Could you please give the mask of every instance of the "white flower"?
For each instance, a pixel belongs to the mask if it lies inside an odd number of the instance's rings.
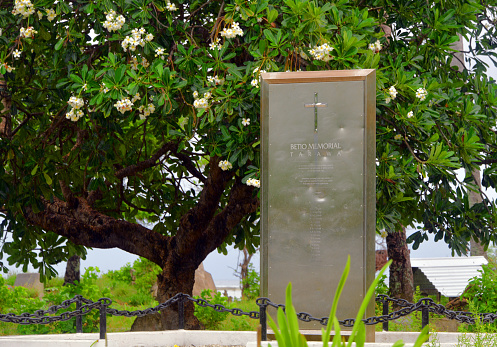
[[[106,20],[103,24],[103,27],[106,28],[109,32],[116,31],[121,29],[125,22],[125,20],[124,16],[120,15],[116,17],[117,13],[113,10],[111,10],[106,16]]]
[[[122,41],[121,45],[124,51],[130,50],[131,51],[135,51],[138,45],[139,46],[144,47],[147,41],[149,42],[153,39],[153,35],[145,32],[147,31],[143,28],[136,28],[132,30],[131,36],[126,36],[124,40]]]
[[[199,98],[201,99],[196,99],[193,104],[195,108],[206,108],[208,107],[208,103],[207,99],[203,98]]]
[[[133,103],[136,101],[141,99],[141,98],[139,93],[136,93],[133,97],[131,101]]]
[[[153,34],[149,33],[145,36],[145,40],[149,42],[153,40],[154,37]]]
[[[9,71],[9,73],[12,72],[14,69],[15,71],[15,68],[11,66],[6,63],[4,63],[4,66],[8,73]]]
[[[82,98],[74,97],[76,96],[71,96],[68,102],[67,102],[72,108],[77,109],[81,108],[84,104],[84,100]]]
[[[16,0],[14,4],[14,8],[11,12],[15,15],[19,14],[21,15],[25,18],[29,17],[30,15],[34,13],[34,7],[30,0]]]
[[[34,38],[34,35],[38,33],[33,27],[26,27],[28,28],[21,27],[20,32],[20,37],[30,38]]]
[[[219,162],[219,167],[224,171],[230,170],[232,168],[232,164],[228,161],[227,160],[223,160]]]
[[[197,99],[199,95],[198,91],[194,91],[193,94],[194,99]]]
[[[386,238],[388,236],[388,232],[384,230],[383,230],[380,235],[382,238]]]
[[[147,119],[145,118],[155,111],[155,106],[152,104],[148,104],[146,108],[143,105],[138,108],[139,112],[141,112],[140,117],[141,120]]]
[[[237,36],[243,36],[243,30],[239,27],[239,23],[235,22],[233,22],[231,26],[232,27],[227,28],[225,27],[221,32],[221,36],[222,36],[229,39],[231,38],[235,38]]]
[[[87,91],[87,87],[88,89],[86,82],[82,87],[83,90]]]
[[[126,99],[122,99],[116,102],[114,105],[117,109],[117,110],[123,114],[127,111],[131,111],[132,109],[133,103],[128,99],[130,98],[124,98]]]
[[[242,125],[244,126],[248,126],[250,123],[250,119],[248,118],[244,118],[242,121]]]
[[[72,120],[70,121],[76,122],[81,118],[85,115],[84,114],[83,111],[79,110],[75,111],[75,108],[73,108],[67,113],[66,114],[66,118]]]
[[[17,48],[13,53],[13,55],[15,59],[19,59],[21,56],[22,51],[19,51]]]
[[[206,92],[205,94],[204,92],[204,98],[208,100],[209,99],[213,96],[212,95],[210,92]]]
[[[328,61],[332,59],[332,58],[329,53],[333,50],[333,46],[332,48],[328,43],[325,43],[319,46],[316,46],[309,51],[314,58],[314,59],[319,60]]]
[[[390,95],[391,99],[395,99],[398,93],[395,87],[393,86],[391,86],[388,91],[388,92]]]
[[[394,136],[394,139],[397,140],[401,140],[402,139],[402,135],[400,134],[398,134]]]
[[[40,21],[43,17],[43,13],[41,11],[37,11],[37,14]]]
[[[212,50],[216,49],[220,50],[222,47],[219,42],[220,42],[220,38],[215,38],[217,39],[213,42],[209,44],[209,48]]]
[[[407,114],[407,118],[412,118],[414,116],[413,111],[409,111]]]
[[[222,85],[224,82],[224,78],[220,78],[216,75],[214,76],[209,76],[208,75],[207,80],[209,83],[213,83],[215,85]]]
[[[418,88],[416,92],[416,97],[420,99],[420,101],[424,101],[426,99],[427,93],[426,89],[422,88]]]
[[[251,82],[251,84],[253,87],[257,87],[258,89],[259,85],[259,81],[257,79],[253,79]]]
[[[55,19],[56,15],[55,11],[52,9],[48,9],[46,15],[47,13],[47,18],[50,22],[54,20],[52,19]]]
[[[175,4],[168,2],[166,6],[166,9],[172,12],[173,11],[177,10],[177,8]]]
[[[156,54],[155,56],[161,58],[159,59],[164,59],[165,52],[164,48],[160,48],[160,47],[155,50]]]
[[[246,182],[247,185],[249,186],[253,186],[257,188],[260,188],[260,180],[255,179],[251,178],[249,178]]]
[[[381,51],[382,47],[381,43],[378,39],[375,43],[375,47],[377,52]]]

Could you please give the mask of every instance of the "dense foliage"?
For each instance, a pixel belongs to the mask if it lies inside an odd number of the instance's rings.
[[[377,68],[377,230],[393,231],[416,222],[422,225],[411,237],[416,248],[429,232],[448,243],[456,253],[465,252],[468,238],[475,237],[486,243],[495,239],[494,228],[497,216],[494,203],[482,192],[483,202],[470,207],[467,191],[478,189],[469,173],[461,180],[455,173],[460,167],[470,171],[484,164],[483,186],[496,186],[495,124],[496,88],[479,57],[486,55],[494,61],[495,1],[455,0],[426,2],[422,1],[371,0],[361,1],[276,0],[187,1],[183,0],[89,1],[16,0],[0,2],[0,72],[3,76],[0,151],[0,216],[4,218],[0,234],[13,237],[0,249],[0,256],[7,254],[9,263],[31,264],[52,276],[51,264],[65,260],[71,254],[84,253],[83,247],[118,247],[150,259],[166,270],[167,265],[188,267],[189,277],[205,255],[226,242],[251,249],[259,243],[257,220],[257,192],[259,172],[259,79],[262,72],[306,70]],[[461,72],[450,64],[456,59],[452,46],[461,36],[470,42],[468,68]],[[150,229],[136,223],[144,219],[154,224]],[[163,279],[179,278],[164,269]],[[38,253],[44,257],[42,264],[35,258]]]

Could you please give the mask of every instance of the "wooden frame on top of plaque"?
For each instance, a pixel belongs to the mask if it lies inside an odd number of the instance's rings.
[[[351,270],[340,301],[337,314],[339,320],[355,317],[366,292],[375,275],[375,142],[375,103],[376,91],[375,70],[261,73],[261,148],[262,152],[261,225],[261,295],[277,303],[284,303],[285,289],[289,281],[293,286],[293,299],[297,312],[304,311],[316,317],[324,317],[329,315],[333,297],[348,256],[351,256]],[[367,327],[367,341],[374,341],[374,327]],[[302,329],[321,329],[316,323],[301,324]],[[374,302],[370,302],[366,313],[367,318],[374,315]]]

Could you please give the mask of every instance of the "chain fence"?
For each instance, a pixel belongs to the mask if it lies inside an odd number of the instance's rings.
[[[45,310],[38,310],[33,313],[24,313],[17,315],[12,313],[0,314],[0,321],[24,325],[35,324],[45,324],[76,319],[76,332],[82,333],[81,317],[95,309],[100,311],[100,319],[99,323],[100,333],[100,339],[105,339],[106,331],[106,315],[132,317],[140,317],[157,313],[172,305],[177,305],[179,329],[184,329],[184,304],[189,301],[198,306],[211,308],[218,312],[226,312],[236,316],[247,316],[252,319],[259,319],[262,329],[262,340],[267,341],[267,308],[285,309],[285,305],[273,303],[269,298],[261,297],[255,300],[260,310],[246,312],[238,308],[229,308],[219,304],[212,304],[202,298],[194,298],[187,294],[179,293],[168,300],[154,307],[134,311],[111,309],[112,300],[108,298],[101,298],[94,302],[77,294],[73,299],[65,300],[61,304],[52,306]],[[361,320],[367,325],[383,324],[383,330],[388,331],[388,322],[407,316],[418,311],[422,312],[422,327],[429,325],[429,313],[437,314],[462,323],[473,324],[477,321],[484,323],[491,323],[497,320],[497,314],[491,313],[473,313],[465,311],[453,311],[429,298],[422,298],[415,303],[411,303],[403,299],[392,298],[386,295],[378,295],[375,299],[377,303],[382,304],[382,315],[369,317]],[[328,317],[315,317],[305,311],[297,313],[298,319],[304,322],[315,322],[324,326],[328,325]],[[352,327],[355,322],[354,317],[338,321],[342,327]],[[75,303],[75,310],[55,315],[60,309],[68,309]],[[399,309],[389,312],[390,305]]]

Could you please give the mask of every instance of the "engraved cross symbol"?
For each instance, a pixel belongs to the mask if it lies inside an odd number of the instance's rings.
[[[329,105],[326,103],[322,103],[318,102],[318,94],[316,91],[314,94],[314,103],[310,104],[304,104],[305,108],[314,108],[314,132],[316,132],[317,134],[318,128],[318,112],[317,108],[320,107],[326,107]]]

